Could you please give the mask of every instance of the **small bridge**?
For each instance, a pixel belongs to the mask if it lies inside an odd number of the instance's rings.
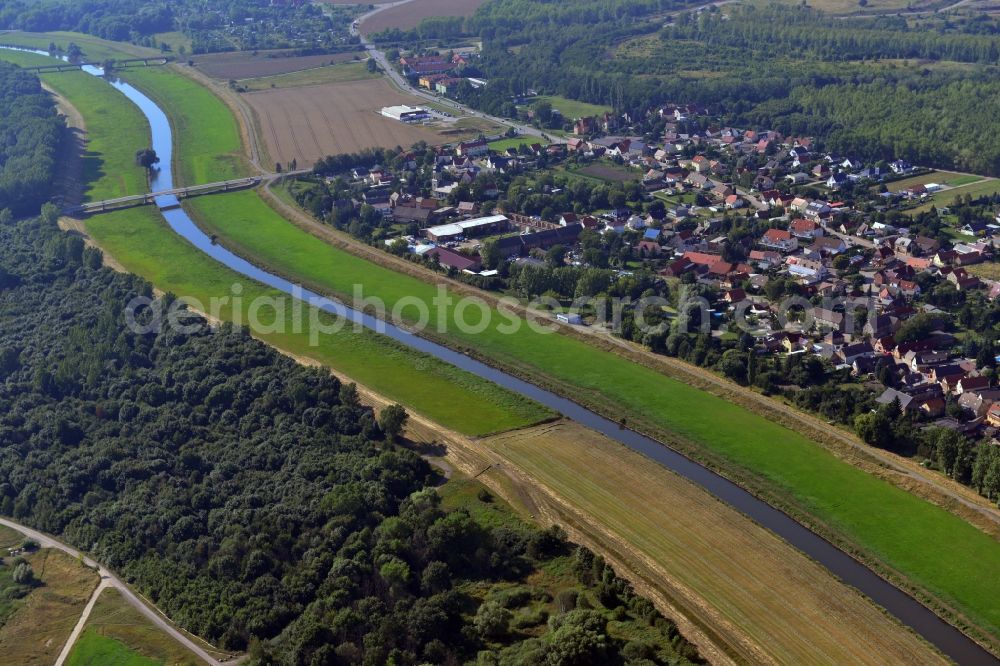
[[[69,62],[61,61],[53,64],[24,67],[21,69],[37,73],[46,73],[70,71],[77,70],[85,66],[103,67],[104,63],[92,62],[87,61]],[[113,69],[125,69],[131,66],[163,66],[170,62],[171,58],[164,56],[150,58],[138,58],[119,60],[114,61]]]
[[[154,192],[86,203],[68,208],[63,211],[65,215],[92,215],[132,207],[156,203],[161,210],[169,210],[179,207],[179,199],[196,196],[216,193],[227,192],[255,187],[262,182],[263,178],[258,176],[244,178]],[[165,201],[161,202],[155,201],[161,197],[171,197]]]

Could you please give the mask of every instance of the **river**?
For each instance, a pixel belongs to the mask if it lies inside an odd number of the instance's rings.
[[[822,565],[844,582],[856,588],[958,663],[972,665],[1000,664],[1000,660],[926,607],[858,561],[789,516],[757,498],[739,486],[657,441],[628,429],[587,409],[576,403],[476,360],[363,313],[353,310],[262,269],[213,242],[180,207],[160,211],[172,229],[199,249],[236,272],[274,288],[314,303],[328,311],[361,323],[404,344],[534,400],[636,451],[699,486],[773,532]],[[152,132],[152,146],[161,160],[153,179],[153,191],[172,189],[172,131],[166,115],[150,98],[128,83],[108,80],[111,84],[137,105],[147,118]],[[156,198],[160,209],[177,204],[173,195]],[[103,76],[100,68],[86,66],[83,71],[96,76]],[[29,49],[19,49],[48,56],[48,52]]]

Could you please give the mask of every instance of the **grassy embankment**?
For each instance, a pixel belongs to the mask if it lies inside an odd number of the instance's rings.
[[[308,321],[314,312],[308,308],[297,314],[290,306],[282,314],[282,326],[257,329],[258,336],[289,353],[316,360],[465,434],[480,435],[522,426],[550,417],[551,413],[539,405],[372,332],[347,330],[334,335],[322,335],[317,346],[310,345]],[[148,279],[160,289],[196,299],[207,306],[214,298],[231,296],[231,285],[242,283],[244,290],[236,308],[229,304],[218,310],[222,320],[247,322],[251,303],[255,297],[281,299],[281,292],[261,286],[218,264],[173,233],[154,209],[136,208],[88,219],[87,230],[96,241],[127,269]],[[218,100],[202,87],[164,69],[130,71],[129,80],[159,101],[176,94],[184,100],[183,110],[210,120],[205,125],[188,121],[195,116],[172,112],[170,117],[184,128],[176,147],[185,157],[181,165],[185,177],[218,180],[240,174],[239,137],[235,122]],[[73,83],[58,81],[60,91],[80,112],[88,126],[90,159],[102,167],[88,170],[91,196],[115,189],[117,183],[143,179],[142,170],[134,165],[133,148],[119,149],[117,138],[124,136],[148,136],[149,128],[138,109],[114,89],[90,75],[75,72],[55,75]],[[330,326],[334,317],[316,313],[316,320]],[[266,322],[274,321],[273,314],[263,313]],[[285,333],[271,331],[281,327]]]
[[[151,97],[168,115],[173,126],[174,144],[174,171],[178,184],[192,185],[227,180],[247,175],[248,166],[241,149],[239,128],[228,108],[206,88],[164,66],[126,70],[121,76]],[[180,104],[191,111],[187,113],[175,113],[171,110]]]
[[[108,587],[101,594],[88,619],[83,632],[67,658],[66,666],[102,666],[109,663],[118,666],[154,666],[158,664],[169,664],[173,666],[197,666],[202,664],[201,660],[157,627],[122,598],[118,590]]]
[[[976,573],[1000,567],[1000,544],[948,512],[851,466],[801,435],[731,403],[591,345],[564,335],[541,335],[524,326],[515,334],[504,335],[496,327],[505,320],[493,312],[492,324],[480,334],[464,334],[452,326],[445,337],[452,344],[543,379],[581,401],[629,414],[630,422],[648,424],[712,455],[737,476],[755,475],[792,500],[794,505],[818,518],[827,527],[961,611],[993,634],[1000,625],[1000,608],[994,602],[1000,592],[1000,580],[983,581]],[[436,286],[371,263],[332,246],[291,225],[249,191],[194,200],[191,205],[201,224],[240,252],[267,266],[327,293],[349,298],[354,284],[363,284],[366,295],[382,297],[389,308],[405,297],[427,302],[433,322],[439,314],[454,322],[452,309],[439,313],[433,302]]]

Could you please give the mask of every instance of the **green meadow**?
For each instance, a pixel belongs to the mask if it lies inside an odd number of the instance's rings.
[[[514,334],[501,334],[497,325],[507,321],[492,311],[492,324],[478,334],[461,333],[452,324],[445,338],[452,344],[548,380],[576,399],[591,404],[614,405],[617,413],[624,413],[686,439],[768,482],[837,532],[936,595],[961,609],[994,634],[1000,627],[1000,578],[981,576],[984,571],[1000,571],[1000,544],[956,516],[842,461],[806,437],[720,398],[573,338],[558,334],[538,334],[524,325]],[[252,191],[198,198],[190,202],[200,224],[243,255],[317,290],[343,297],[351,296],[355,284],[364,284],[364,295],[381,297],[389,310],[405,297],[426,302],[433,322],[440,316],[454,322],[454,308],[438,309],[432,302],[437,287],[371,263],[329,245],[283,220]],[[478,323],[478,308],[468,308],[466,322]]]
[[[504,151],[511,148],[519,149],[522,146],[529,146],[535,143],[546,145],[549,143],[537,137],[529,136],[519,136],[491,142],[488,144],[490,149],[496,151]]]
[[[136,652],[120,641],[100,634],[92,629],[86,629],[81,635],[66,660],[67,666],[105,666],[111,664],[115,666],[161,666],[164,661],[151,659]]]
[[[545,101],[550,103],[553,109],[558,110],[564,118],[572,120],[584,117],[593,116],[598,116],[611,111],[611,106],[593,104],[558,96],[551,95],[547,96],[540,96],[530,102],[532,105],[537,101]]]

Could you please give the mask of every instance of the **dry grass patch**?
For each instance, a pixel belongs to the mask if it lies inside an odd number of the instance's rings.
[[[23,604],[0,629],[0,653],[3,663],[23,666],[40,665],[50,666],[55,661],[98,583],[97,574],[63,552],[44,548],[26,557],[42,585],[33,590],[26,598]]]
[[[593,536],[627,563],[639,563],[635,570],[659,589],[664,590],[689,617],[701,617],[737,662],[813,663],[819,654],[831,663],[944,663],[940,655],[852,589],[838,582],[831,574],[763,528],[671,472],[594,432],[572,424],[552,424],[487,438],[484,443],[553,495],[561,520]]]

